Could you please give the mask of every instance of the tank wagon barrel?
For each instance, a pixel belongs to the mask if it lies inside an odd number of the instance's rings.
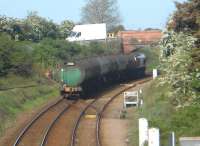
[[[134,53],[126,55],[123,54],[107,56],[99,57],[88,59],[83,60],[72,63],[68,63],[65,67],[61,69],[61,73],[60,71],[62,84],[61,94],[65,96],[65,97],[81,95],[83,93],[89,92],[93,89],[95,89],[107,83],[112,82],[124,80],[127,78],[138,76],[136,74],[140,73],[140,75],[144,75],[145,69],[145,60],[146,58],[144,54],[138,53]]]

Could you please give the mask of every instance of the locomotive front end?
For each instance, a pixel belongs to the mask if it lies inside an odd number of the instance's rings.
[[[79,97],[82,91],[82,89],[80,85],[82,81],[83,75],[83,73],[80,68],[73,63],[68,63],[66,67],[61,69],[60,74],[61,72],[61,80],[62,84],[61,91],[61,95],[66,98],[74,98]]]

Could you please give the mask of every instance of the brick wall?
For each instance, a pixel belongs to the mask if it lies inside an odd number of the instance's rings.
[[[162,36],[162,32],[158,30],[153,30],[149,31],[120,31],[118,34],[118,38],[119,36],[122,40],[122,44],[124,53],[129,53],[135,49],[137,45],[150,45],[150,44],[158,42],[161,38]]]

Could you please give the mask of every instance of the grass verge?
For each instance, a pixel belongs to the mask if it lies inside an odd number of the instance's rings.
[[[15,88],[10,90],[0,91],[0,136],[3,136],[7,128],[13,126],[18,115],[26,111],[30,111],[35,108],[39,107],[46,102],[51,99],[57,96],[58,96],[58,85],[51,83],[45,79],[39,80],[43,82],[38,82],[38,79],[30,78],[29,79],[20,77],[13,76],[9,76],[6,78],[0,79],[1,88],[2,87],[15,87],[28,85],[32,85],[33,84],[38,86],[27,88]]]
[[[148,119],[150,128],[151,127],[158,127],[160,130],[161,138],[160,136],[161,144],[163,146],[164,146],[168,145],[169,133],[173,131],[175,132],[176,138],[176,144],[179,146],[179,139],[180,137],[195,136],[199,136],[200,134],[200,126],[198,126],[200,122],[200,106],[197,104],[184,107],[178,108],[174,106],[173,105],[170,98],[169,98],[171,93],[170,90],[171,90],[168,85],[160,86],[158,86],[158,81],[154,80],[150,85],[147,84],[143,91],[144,105],[135,112],[132,121],[129,138],[132,146],[137,146],[138,144],[138,120],[140,117],[144,117]]]

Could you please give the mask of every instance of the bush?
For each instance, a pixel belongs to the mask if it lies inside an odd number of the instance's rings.
[[[158,86],[159,80],[155,80],[143,89],[144,105],[140,108],[139,112],[140,116],[138,117],[144,117],[148,119],[150,128],[151,127],[157,127],[160,129],[161,135],[161,145],[168,145],[169,132],[174,131],[176,136],[177,142],[176,140],[177,144],[178,142],[179,137],[189,136],[193,137],[195,136],[199,136],[200,127],[198,126],[200,121],[200,113],[199,115],[200,108],[199,104],[194,104],[187,106],[186,106],[179,108],[175,107],[172,105],[169,97],[171,96],[171,89],[170,85],[166,84],[162,86]]]
[[[8,36],[4,34],[0,34],[0,71],[0,75],[5,75],[9,73],[14,73],[20,75],[28,76],[32,74],[32,63],[33,65],[32,51],[25,43],[19,42],[15,42],[11,40]]]
[[[58,40],[48,39],[44,39],[39,43],[34,45],[34,58],[35,62],[40,64],[41,65],[45,68],[51,67],[55,67],[57,63],[58,64],[62,64],[65,62],[69,61],[78,60],[88,57],[103,55],[110,54],[117,51],[116,50],[116,49],[107,48],[105,43],[101,42],[97,42],[83,43],[82,44],[74,42],[68,42],[64,40]]]
[[[4,75],[8,73],[8,71],[11,67],[12,66],[11,63],[11,54],[14,48],[14,44],[13,41],[10,40],[9,36],[8,36],[4,34],[0,34],[0,43],[1,41],[0,46],[0,75]]]
[[[193,102],[197,97],[196,93],[192,85],[196,78],[193,74],[193,73],[190,69],[190,67],[192,63],[191,51],[193,48],[195,44],[196,39],[191,36],[182,33],[166,32],[160,44],[161,52],[161,63],[160,68],[164,73],[164,74],[161,79],[163,84],[164,83],[168,83],[173,88],[172,93],[172,97],[173,95],[175,105],[180,106]]]

